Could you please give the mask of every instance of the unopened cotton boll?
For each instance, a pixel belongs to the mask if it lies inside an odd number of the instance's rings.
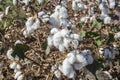
[[[62,73],[69,78],[73,78],[75,73],[75,71],[74,71],[72,66],[69,62],[68,59],[65,59],[62,64]]]
[[[61,77],[61,72],[58,70],[57,69],[54,73],[57,78],[60,79]]]
[[[17,71],[15,74],[14,79],[16,79],[23,73],[21,71]]]
[[[17,80],[23,80],[24,79],[24,75],[22,74],[19,76],[18,76]]]
[[[15,63],[14,61],[13,63],[8,66],[12,69],[15,69],[17,65],[16,61]]]
[[[5,15],[8,15],[10,7],[9,5],[8,7],[6,7],[5,11]]]
[[[70,64],[73,64],[76,60],[75,53],[70,52],[70,53],[67,54],[67,58]]]
[[[7,53],[7,58],[13,60],[14,58],[11,54],[13,53],[13,49],[12,48],[8,50]]]
[[[110,24],[111,22],[111,17],[107,16],[109,17],[105,17],[104,20],[104,24]]]
[[[109,7],[113,9],[114,9],[115,5],[115,0],[108,0],[109,2]]]

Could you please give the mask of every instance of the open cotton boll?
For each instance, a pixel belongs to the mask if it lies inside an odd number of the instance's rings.
[[[63,44],[59,44],[59,51],[64,52],[65,50],[65,48]]]
[[[62,29],[60,32],[62,37],[65,37],[70,34],[70,31],[67,29]]]
[[[21,65],[19,64],[17,64],[16,67],[16,69],[20,70],[21,69]]]
[[[103,48],[99,48],[99,53],[102,54],[104,53],[104,49]]]
[[[45,12],[44,11],[40,11],[39,13],[38,11],[38,18],[41,18],[44,14],[45,16]]]
[[[44,23],[48,22],[49,20],[49,18],[43,18],[42,21]]]
[[[58,70],[57,69],[54,73],[57,78],[60,79],[61,77],[61,72]]]
[[[120,32],[116,32],[118,33],[115,33],[114,38],[116,39],[120,39]]]
[[[61,5],[58,5],[56,6],[54,11],[56,12],[60,12],[59,11],[61,7]]]
[[[110,24],[111,22],[111,17],[108,16],[104,18],[104,24]]]
[[[22,73],[23,72],[19,71],[15,73],[14,79],[17,79]]]
[[[71,39],[65,37],[63,40],[63,44],[66,49],[68,49],[70,45]]]
[[[75,70],[80,70],[84,67],[87,66],[80,63],[74,63],[73,66]]]
[[[40,26],[40,19],[39,21],[38,17],[32,26],[34,30],[38,29]]]
[[[13,0],[13,5],[17,5],[18,1],[19,0]]]
[[[78,40],[73,40],[72,42],[74,49],[77,49],[79,44]]]
[[[85,23],[88,21],[89,17],[85,16],[86,17],[82,17],[80,20],[80,22]]]
[[[76,57],[78,63],[85,65],[87,65],[87,63],[86,59],[83,55],[77,54]]]
[[[54,12],[50,17],[49,22],[51,26],[51,28],[57,27],[60,26],[59,17],[59,12]]]
[[[67,0],[62,0],[61,3],[61,5],[67,7]]]
[[[49,47],[53,46],[53,36],[49,35],[47,39],[47,42]]]
[[[75,53],[70,52],[70,53],[67,54],[67,58],[70,64],[72,64],[76,62],[76,58]]]
[[[29,5],[29,0],[23,0],[23,4],[24,2],[26,6]]]
[[[90,55],[89,54],[86,58],[88,64],[92,64],[94,60],[92,56]]]
[[[18,76],[17,80],[24,80],[24,75],[22,74],[19,76]]]
[[[83,36],[82,38],[79,34],[72,34],[70,35],[72,39],[78,40],[81,41],[83,40]]]
[[[19,44],[23,44],[23,42],[19,40],[15,40],[17,41],[14,43],[14,45]]]
[[[78,10],[79,8],[76,1],[74,0],[72,0],[72,9],[74,10]]]
[[[66,76],[69,78],[73,78],[75,73],[75,71],[74,71],[72,66],[69,62],[68,59],[65,59],[62,64],[62,71],[61,72]]]
[[[13,60],[14,58],[11,54],[13,53],[13,49],[12,48],[8,50],[7,53],[7,58]]]
[[[77,5],[79,9],[87,9],[87,5],[86,5],[82,3],[78,3]]]
[[[45,3],[44,2],[45,0],[37,0],[39,4]]]
[[[59,30],[56,28],[52,28],[50,32],[52,34],[54,34],[58,32]]]
[[[17,65],[16,61],[15,63],[14,61],[13,63],[8,66],[12,69],[15,69]]]
[[[26,24],[25,22],[26,28],[31,27],[33,25],[34,19],[33,17],[29,17],[26,22]]]
[[[5,15],[8,15],[10,7],[9,5],[8,7],[6,7],[5,11]]]
[[[114,9],[115,5],[115,0],[108,0],[109,2],[109,7],[113,9]]]

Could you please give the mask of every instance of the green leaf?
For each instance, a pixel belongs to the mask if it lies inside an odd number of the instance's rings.
[[[95,41],[98,47],[99,46],[102,44],[101,40],[97,40]]]
[[[101,23],[96,20],[94,20],[92,24],[92,27],[97,27],[95,28],[101,29]]]
[[[14,52],[13,50],[12,56],[15,57],[17,55],[20,59],[24,59],[24,54],[29,48],[27,45],[23,44],[16,44],[13,48]]]
[[[86,31],[83,31],[83,29],[80,33],[81,36],[84,37],[86,36]]]
[[[45,53],[47,56],[50,52],[50,47],[48,45],[45,51]]]

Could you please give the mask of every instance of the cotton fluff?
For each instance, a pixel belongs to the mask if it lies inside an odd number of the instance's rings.
[[[23,0],[22,2],[27,6],[28,4],[29,6],[29,0]]]
[[[115,5],[115,0],[108,0],[109,2],[109,7],[113,9],[114,9]]]
[[[104,49],[103,48],[99,48],[99,53],[102,54],[104,53]]]
[[[47,39],[47,43],[49,47],[52,47],[53,45],[53,36],[51,35],[49,35]]]
[[[74,49],[77,49],[79,44],[78,40],[73,40],[72,42]]]
[[[13,63],[8,66],[12,69],[15,69],[17,65],[16,61],[15,63],[14,61]]]
[[[88,23],[87,22],[90,17],[84,16],[86,17],[81,17],[80,22],[84,23]]]
[[[24,75],[22,74],[19,76],[18,76],[17,80],[23,80],[24,79]]]
[[[63,43],[59,44],[59,51],[64,52],[65,50],[65,48],[63,44],[61,44]]]
[[[22,73],[23,72],[20,71],[16,72],[16,73],[14,77],[14,79],[17,79]]]
[[[63,74],[69,78],[73,78],[75,73],[75,71],[74,71],[72,66],[69,62],[68,59],[65,59],[62,64],[63,65],[59,67],[59,68]]]
[[[59,30],[56,28],[52,28],[50,32],[52,34],[54,34],[58,32]]]
[[[45,23],[49,21],[49,17],[51,17],[43,11],[39,12],[38,13],[38,18],[40,18],[41,19],[43,23]]]
[[[111,17],[108,16],[104,18],[104,24],[110,24],[111,22]]]
[[[82,41],[83,40],[83,36],[82,38],[79,34],[71,34],[70,37],[75,40]]]

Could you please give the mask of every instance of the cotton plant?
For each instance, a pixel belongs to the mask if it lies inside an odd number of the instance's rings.
[[[61,30],[56,28],[52,28],[54,29],[51,29],[50,34],[47,39],[48,45],[50,48],[53,46],[59,49],[59,51],[64,52],[65,50],[69,50],[70,44],[71,42],[74,48],[77,48],[79,44],[80,43],[78,42],[83,40],[83,36],[82,38],[81,36],[77,34],[71,33],[71,31],[65,28],[66,29],[61,29]]]
[[[9,65],[10,69],[13,69],[14,71],[14,75],[15,73],[14,78],[14,79],[21,80],[25,79],[24,78],[24,75],[21,70],[22,66],[19,64],[19,60],[20,60],[18,56],[17,55],[14,57],[12,56],[13,50],[12,48],[8,50],[6,56],[7,54],[7,58],[13,62]],[[20,44],[24,44],[19,40],[17,40],[14,45]]]
[[[34,31],[40,27],[40,20],[36,17],[29,17],[26,22],[25,24],[26,28],[26,29],[23,33],[24,36],[27,37],[31,35],[33,32],[34,34]]]
[[[43,11],[39,11],[41,12],[38,12],[38,18],[40,18],[41,19],[43,23],[45,23],[49,21],[50,16]]]
[[[59,68],[54,71],[58,71],[54,73],[56,77],[60,79],[61,77],[60,71],[63,75],[64,75],[68,77],[69,78],[74,78],[75,76],[76,71],[75,73],[76,70],[81,70],[86,66],[89,64],[92,64],[93,63],[93,59],[91,53],[91,51],[89,50],[83,50],[80,54],[79,50],[74,50],[68,53],[66,58],[63,60],[62,65],[60,65],[57,67]]]

